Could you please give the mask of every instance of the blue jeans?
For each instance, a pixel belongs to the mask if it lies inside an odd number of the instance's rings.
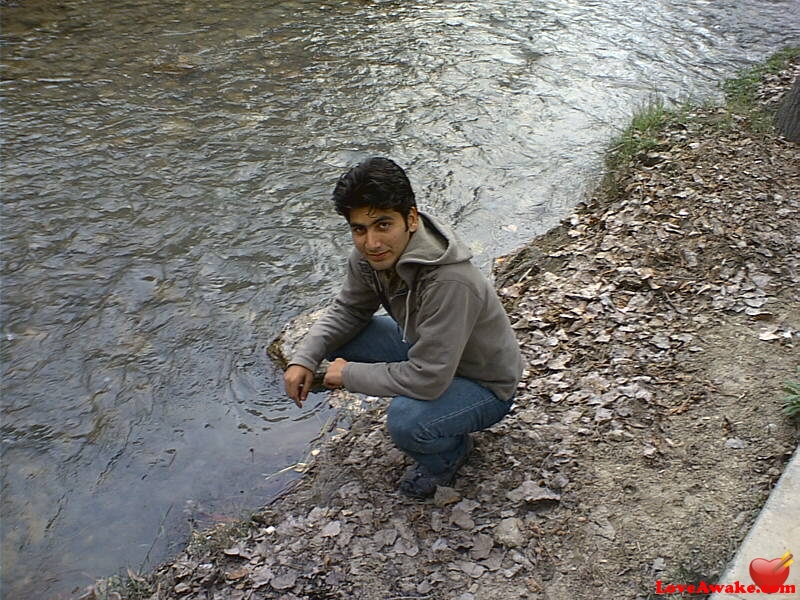
[[[404,452],[433,474],[439,474],[453,467],[462,457],[467,450],[468,433],[485,429],[501,420],[510,410],[513,401],[501,401],[492,391],[467,378],[455,377],[443,394],[435,400],[420,400],[402,395],[394,396],[389,406],[387,416],[387,429],[395,444]],[[411,344],[402,341],[401,331],[395,321],[389,316],[375,316],[365,329],[352,340],[331,354],[330,359],[340,357],[352,362],[399,362],[407,360]]]

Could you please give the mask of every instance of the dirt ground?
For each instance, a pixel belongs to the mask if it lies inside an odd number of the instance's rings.
[[[491,429],[475,435],[476,450],[452,488],[441,488],[431,501],[414,501],[397,493],[396,484],[407,463],[383,429],[385,399],[366,398],[344,410],[350,422],[347,430],[332,428],[303,477],[249,522],[196,533],[186,552],[153,573],[134,577],[143,598],[216,599],[407,599],[506,600],[510,598],[561,600],[655,598],[656,580],[672,583],[717,582],[798,444],[798,425],[780,411],[784,383],[800,374],[800,147],[773,135],[749,133],[747,119],[711,107],[674,119],[659,133],[658,144],[623,166],[614,180],[559,227],[496,264],[495,277],[528,363],[512,415]],[[774,105],[800,70],[796,67],[764,83],[759,101]],[[114,596],[100,585],[90,595]]]

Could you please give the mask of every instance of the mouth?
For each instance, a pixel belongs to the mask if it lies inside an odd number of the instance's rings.
[[[388,257],[390,251],[386,251],[381,253],[375,254],[368,254],[367,256],[369,260],[375,261],[377,262],[383,260]]]

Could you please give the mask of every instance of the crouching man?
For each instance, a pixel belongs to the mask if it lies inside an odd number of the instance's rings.
[[[385,158],[369,158],[348,171],[337,181],[332,198],[336,211],[348,221],[354,245],[341,289],[332,305],[300,343],[283,377],[287,394],[300,407],[310,391],[314,371],[324,357],[331,360],[324,379],[326,386],[370,395],[392,397],[387,416],[387,429],[394,443],[416,462],[400,479],[399,490],[409,496],[421,498],[433,495],[438,485],[449,485],[473,448],[470,434],[499,422],[508,412],[522,371],[522,359],[517,340],[491,282],[471,262],[471,252],[447,225],[417,209],[414,192],[405,173],[397,164]],[[382,305],[388,315],[374,315]]]

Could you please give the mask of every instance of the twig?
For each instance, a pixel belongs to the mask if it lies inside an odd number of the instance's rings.
[[[170,504],[169,508],[165,512],[160,521],[158,529],[159,532],[154,539],[145,555],[139,570],[142,571],[145,565],[149,562],[151,553],[155,545],[162,533],[164,533],[164,524],[174,505],[175,504]]]

